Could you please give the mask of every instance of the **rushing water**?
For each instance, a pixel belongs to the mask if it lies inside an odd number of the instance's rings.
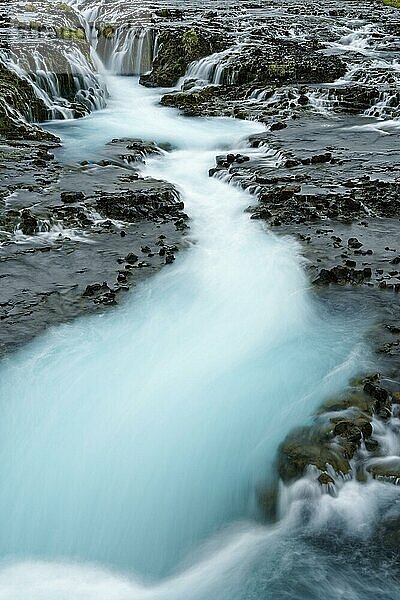
[[[49,597],[130,598],[132,584],[114,579],[82,565],[93,562],[147,579],[166,578],[222,528],[234,527],[234,533],[224,533],[212,543],[222,547],[214,559],[204,559],[174,582],[171,592],[165,582],[153,592],[167,598],[178,598],[180,586],[194,595],[198,570],[220,587],[216,565],[230,563],[247,548],[251,554],[281,533],[252,524],[232,525],[256,514],[255,490],[258,483],[267,478],[276,447],[290,428],[306,420],[315,405],[325,396],[341,389],[361,363],[359,324],[325,314],[310,296],[294,242],[267,234],[242,211],[252,201],[247,194],[207,175],[217,151],[237,145],[243,136],[260,129],[259,125],[226,119],[206,120],[186,119],[156,105],[157,96],[128,78],[109,78],[112,99],[109,108],[86,119],[53,126],[64,138],[64,161],[99,155],[103,143],[113,137],[130,135],[172,144],[176,149],[148,163],[146,173],[178,184],[192,220],[191,248],[161,274],[140,287],[123,307],[100,317],[87,318],[53,330],[6,361],[0,369],[0,391],[2,397],[0,479],[8,484],[0,488],[1,554],[13,562],[3,570],[0,587],[15,576],[30,596]],[[38,562],[21,565],[18,561],[75,560],[81,565],[68,567]],[[267,152],[265,160],[274,165],[280,158]],[[81,597],[70,586],[84,585]],[[16,586],[16,599],[25,596]],[[132,597],[142,597],[143,590]]]
[[[128,301],[116,310],[53,329],[0,365],[0,533],[0,599],[27,600],[179,600],[320,599],[329,600],[394,599],[398,590],[387,565],[362,565],[355,549],[369,536],[376,512],[398,500],[394,486],[346,482],[337,498],[321,494],[318,485],[306,478],[281,493],[281,521],[273,527],[258,523],[256,488],[271,476],[276,447],[292,427],[305,422],[321,400],[343,389],[356,370],[368,367],[368,353],[362,340],[363,322],[348,314],[333,315],[315,301],[309,290],[295,243],[289,239],[278,239],[242,212],[252,201],[248,194],[207,175],[217,153],[240,147],[244,137],[263,128],[258,124],[225,119],[188,119],[157,105],[159,92],[142,89],[134,78],[108,77],[110,106],[85,119],[51,125],[64,140],[63,161],[97,158],[109,139],[130,136],[172,145],[173,150],[147,162],[144,174],[169,180],[179,187],[191,219],[190,246],[172,265],[133,291]],[[348,531],[350,549],[333,543],[337,529]],[[263,159],[271,165],[279,163],[279,156],[267,152]]]

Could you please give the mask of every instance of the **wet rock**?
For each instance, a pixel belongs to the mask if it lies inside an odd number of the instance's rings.
[[[370,279],[372,274],[372,270],[368,267],[360,270],[355,269],[351,267],[338,265],[329,269],[322,268],[313,283],[317,285],[338,284],[342,285],[347,283],[354,284],[361,284]]]
[[[71,203],[80,202],[84,200],[85,196],[83,192],[79,191],[63,191],[65,192],[61,192],[61,198],[62,202],[67,203]]]
[[[118,193],[113,193],[103,192],[96,198],[96,205],[99,212],[106,217],[116,219],[130,223],[145,220],[175,220],[182,217],[183,213],[183,204],[179,199],[178,193],[172,185],[161,182],[146,180],[132,183],[129,190],[124,190]]]
[[[139,259],[137,255],[133,253],[129,253],[125,258],[125,260],[127,263],[132,265],[136,263]]]
[[[24,235],[34,235],[38,230],[38,220],[34,216],[29,209],[25,209],[21,211],[19,226],[20,229]]]
[[[82,295],[85,297],[90,297],[99,296],[104,293],[106,293],[110,291],[110,289],[106,282],[104,282],[101,284],[99,283],[89,284],[86,288]]]
[[[278,131],[286,128],[287,127],[287,123],[280,121],[276,122],[275,122],[270,125],[270,130],[273,131]]]
[[[313,164],[320,164],[325,163],[331,161],[332,157],[332,153],[330,152],[325,152],[325,153],[312,156],[310,159],[310,163]]]
[[[173,87],[180,77],[184,75],[189,64],[213,53],[224,49],[225,43],[221,37],[205,32],[195,27],[183,30],[166,30],[161,33],[159,37],[159,50],[153,64],[153,68],[150,73],[142,76],[140,80],[141,84],[150,87]]]
[[[384,460],[377,460],[371,465],[367,467],[368,472],[372,474],[372,478],[384,481],[389,481],[396,484],[400,484],[400,459],[398,458],[395,459],[391,458]]]
[[[324,472],[319,475],[318,480],[321,485],[334,485],[335,483],[334,479],[327,473]]]
[[[299,428],[290,433],[278,450],[278,472],[283,481],[289,481],[301,477],[309,465],[315,466],[323,472],[329,464],[337,473],[347,474],[350,470],[350,465],[342,449],[335,448],[331,445],[329,436],[317,428],[310,427],[308,428]]]
[[[349,248],[356,249],[357,249],[361,248],[363,244],[356,238],[351,238],[348,240],[348,244]]]

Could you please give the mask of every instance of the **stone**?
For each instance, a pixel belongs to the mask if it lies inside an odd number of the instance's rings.
[[[321,485],[334,485],[335,483],[334,479],[327,473],[325,472],[319,475],[318,480]]]
[[[355,237],[353,238],[349,238],[348,242],[348,246],[353,249],[357,249],[361,248],[363,244],[356,238]]]
[[[79,192],[75,192],[63,191],[65,192],[61,192],[61,198],[62,202],[67,203],[72,203],[84,201],[85,197],[84,193],[80,191]]]

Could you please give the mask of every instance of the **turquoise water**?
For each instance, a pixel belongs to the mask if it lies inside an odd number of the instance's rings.
[[[134,79],[109,77],[110,107],[80,121],[56,124],[50,127],[64,138],[63,161],[96,158],[107,140],[128,135],[171,145],[175,149],[147,163],[144,174],[167,179],[179,186],[191,221],[190,246],[174,263],[133,291],[125,304],[117,309],[53,329],[0,364],[0,422],[0,551],[4,561],[0,573],[0,598],[26,599],[157,599],[342,598],[359,599],[355,586],[341,596],[333,578],[334,564],[304,543],[301,513],[295,501],[278,527],[257,525],[256,488],[270,477],[276,448],[292,427],[305,422],[322,399],[344,388],[351,377],[368,364],[368,351],[362,338],[364,325],[352,315],[332,315],[312,298],[295,241],[267,233],[243,211],[253,201],[247,193],[207,176],[216,154],[227,148],[240,148],[244,137],[263,128],[258,124],[225,119],[187,119],[157,105],[158,93],[139,87]],[[299,488],[299,507],[308,498],[319,518],[311,526],[321,531],[331,519],[342,520],[356,532],[377,510],[357,484],[350,483],[337,501],[311,496]],[[280,157],[268,152],[263,160],[276,165]],[[328,583],[322,595],[317,582],[325,576]],[[342,568],[352,574],[352,566],[343,561]],[[382,486],[384,498],[392,493]]]

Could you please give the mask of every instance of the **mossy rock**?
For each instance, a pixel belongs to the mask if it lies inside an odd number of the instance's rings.
[[[66,26],[63,26],[56,29],[56,34],[58,38],[66,40],[81,41],[86,40],[86,36],[85,31],[81,28],[74,29]]]
[[[208,86],[193,92],[178,92],[164,95],[161,100],[161,104],[165,106],[178,108],[188,113],[195,115],[201,114],[204,103],[205,103],[221,93],[221,89],[214,86]]]
[[[330,412],[338,412],[347,410],[353,408],[357,409],[363,413],[370,415],[372,414],[374,405],[374,400],[359,389],[351,389],[351,390],[342,395],[337,398],[333,398],[326,401],[322,404],[318,411],[319,415]]]
[[[13,139],[48,140],[52,140],[56,141],[57,138],[35,126],[29,124],[28,121],[42,121],[47,119],[47,110],[42,100],[36,97],[28,81],[23,79],[0,63],[0,135]]]
[[[225,48],[224,42],[220,39],[213,37],[205,37],[203,33],[192,28],[184,31],[166,31],[161,34],[159,40],[160,45],[158,53],[153,65],[153,70],[148,74],[141,77],[140,82],[146,86],[173,87],[176,83],[186,72],[188,65],[191,63]]]
[[[400,483],[400,458],[395,458],[390,460],[384,460],[376,462],[368,467],[367,469],[374,479],[382,480],[387,481],[393,481],[393,483]]]
[[[289,434],[278,450],[278,468],[279,476],[286,482],[297,479],[303,475],[307,467],[312,465],[324,472],[329,464],[339,474],[346,474],[350,472],[350,465],[343,448],[339,446],[336,447],[331,444],[331,439],[326,430],[320,429],[316,427],[306,427],[296,429]]]

